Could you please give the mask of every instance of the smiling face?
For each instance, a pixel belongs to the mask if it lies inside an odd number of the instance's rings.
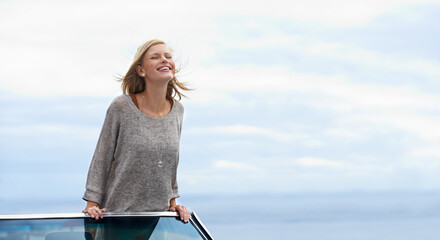
[[[175,64],[170,51],[168,47],[164,44],[157,44],[149,48],[145,54],[142,60],[142,64],[136,67],[138,75],[142,77],[147,81],[159,81],[168,82],[174,77],[175,73]]]

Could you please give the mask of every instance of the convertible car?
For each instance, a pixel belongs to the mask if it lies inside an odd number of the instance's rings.
[[[146,212],[144,213],[104,213],[104,219],[95,220],[82,213],[60,214],[42,214],[20,215],[0,215],[0,240],[62,240],[77,240],[124,239],[172,240],[211,240],[213,238],[193,211],[189,222],[185,223],[180,220],[176,212]]]

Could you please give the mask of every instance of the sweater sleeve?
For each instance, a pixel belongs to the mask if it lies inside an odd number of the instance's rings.
[[[177,173],[177,168],[173,175],[172,184],[172,198],[177,198],[180,196],[178,192]],[[182,107],[184,106],[179,103],[178,102],[180,111],[178,125],[179,123],[179,129],[178,127],[179,133],[179,138],[180,140],[182,128],[183,122],[184,108]],[[179,159],[180,155],[178,150],[176,162],[177,160],[177,166],[179,163]]]
[[[171,198],[178,198],[180,196],[178,191],[177,176],[177,171],[178,170],[174,171],[172,178],[172,194]],[[178,152],[177,161],[176,159],[178,165],[179,159],[179,154]]]
[[[102,202],[105,191],[108,176],[110,172],[114,158],[114,155],[117,144],[120,122],[120,115],[117,110],[115,102],[113,102],[108,109],[95,151],[91,162],[87,178],[86,189],[83,199],[87,201],[93,201],[98,203],[102,208]]]

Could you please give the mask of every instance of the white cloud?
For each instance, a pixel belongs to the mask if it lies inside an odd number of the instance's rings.
[[[200,89],[198,86],[195,90],[190,93],[188,97],[189,97],[188,102],[191,103],[195,103],[201,105],[211,105],[215,103],[219,103],[224,106],[238,106],[242,103],[241,102],[234,98],[227,92],[217,92],[213,89]]]
[[[289,134],[284,133],[274,130],[266,128],[258,127],[254,126],[238,125],[232,125],[230,126],[226,126],[204,127],[200,127],[189,129],[185,131],[188,134],[209,134],[230,135],[228,136],[235,135],[261,135],[282,141],[290,140]]]
[[[440,169],[440,161],[437,160],[440,159],[440,140],[439,138],[438,144],[433,146],[427,147],[420,147],[412,149],[408,154],[409,157],[412,158],[432,158],[436,159],[436,164]]]
[[[373,0],[338,0],[332,1],[318,0],[304,1],[296,0],[292,1],[276,0],[269,3],[266,1],[256,1],[249,0],[245,1],[235,1],[228,4],[225,2],[213,2],[208,5],[202,4],[202,8],[209,13],[221,12],[225,14],[245,16],[258,16],[262,15],[268,17],[286,18],[298,20],[309,23],[315,23],[329,27],[351,27],[363,24],[377,16],[400,6],[417,3],[417,4],[438,2],[438,0],[426,0],[422,1],[412,0],[391,0],[385,1]],[[199,5],[200,1],[192,1],[193,4]],[[230,7],[232,3],[234,7]]]
[[[234,162],[228,161],[220,160],[214,162],[214,167],[218,169],[232,170],[236,171],[253,172],[262,172],[262,169],[259,168],[254,165],[249,164],[240,162]]]
[[[422,138],[434,139],[440,134],[440,130],[437,126],[438,116],[423,113],[436,112],[440,107],[440,96],[421,92],[408,86],[386,86],[355,82],[345,77],[335,76],[326,76],[292,73],[281,67],[233,67],[219,66],[195,75],[195,79],[200,87],[200,91],[211,91],[215,89],[225,92],[230,91],[274,94],[276,96],[269,99],[274,99],[274,105],[277,100],[276,95],[290,93],[295,104],[303,105],[327,111],[334,111],[341,114],[335,123],[346,124],[354,120],[360,124],[367,122],[375,124],[387,124],[412,133]],[[209,71],[215,73],[216,78],[212,77],[210,81],[197,81],[201,77]],[[217,105],[222,103],[214,100]]]
[[[135,48],[144,40],[157,37],[167,39],[180,55],[191,56],[190,62],[195,66],[215,54],[216,48],[212,43],[226,37],[217,31],[219,26],[214,23],[215,17],[232,14],[290,18],[335,25],[358,24],[397,6],[418,2],[413,0],[401,1],[388,1],[379,3],[368,1],[292,1],[288,3],[284,1],[274,2],[269,5],[265,2],[253,2],[250,8],[247,1],[234,2],[234,8],[230,8],[224,3],[208,3],[201,1],[179,2],[170,2],[171,7],[164,13],[154,10],[162,7],[161,3],[134,1],[125,2],[83,1],[68,2],[52,1],[35,2],[29,1],[10,1],[2,3],[0,14],[5,21],[0,21],[0,31],[2,35],[0,62],[3,66],[0,75],[0,87],[7,90],[27,94],[45,95],[49,94],[62,95],[98,95],[113,96],[120,91],[119,84],[114,82],[114,74],[123,74],[131,59]],[[344,58],[349,61],[373,65],[377,67],[386,66],[407,71],[427,73],[439,77],[438,63],[420,59],[403,60],[398,56],[394,57],[346,46],[330,44],[309,39],[298,39],[279,35],[255,44],[262,46],[284,43],[288,49],[328,58]],[[247,86],[250,90],[257,88],[283,88],[286,81],[279,81],[273,85],[253,73],[256,69],[237,69],[218,76],[224,69],[214,67],[204,70],[199,81],[203,87],[203,81],[226,83],[234,80],[233,84],[243,88]],[[252,86],[242,83],[244,77],[255,80]],[[271,72],[272,79],[279,77],[286,79],[280,73]],[[203,10],[197,10],[194,5],[201,6]],[[238,73],[240,77],[234,77],[230,73]],[[252,46],[247,43],[244,47]]]
[[[49,124],[36,124],[30,125],[19,125],[15,126],[5,125],[0,127],[0,136],[8,136],[12,139],[28,139],[31,137],[35,138],[36,137],[42,140],[46,138],[50,138],[51,140],[60,138],[63,139],[60,143],[67,143],[66,138],[73,139],[77,139],[83,141],[91,142],[95,142],[99,135],[100,129],[95,127],[75,125]],[[43,144],[44,142],[38,142]]]
[[[331,160],[318,158],[313,158],[307,157],[305,158],[301,158],[294,161],[297,164],[301,166],[310,167],[323,167],[342,168],[346,168],[347,166],[345,163],[338,161]]]
[[[198,49],[191,56],[207,55],[212,50],[205,47],[208,43],[201,31],[210,20],[206,19],[203,24],[193,24],[200,19],[192,14],[186,15],[185,9],[190,8],[188,4],[180,4],[182,8],[169,8],[164,12],[155,10],[163,7],[162,3],[147,3],[140,1],[123,2],[83,1],[68,2],[52,1],[35,2],[29,1],[10,1],[1,4],[0,17],[7,20],[0,21],[0,31],[2,38],[0,46],[2,71],[0,71],[0,89],[28,95],[91,95],[112,96],[120,92],[119,84],[114,81],[117,74],[124,74],[138,45],[149,39],[156,38],[162,38],[169,41],[171,47],[180,46],[184,49]],[[194,32],[195,34],[185,38],[188,32]]]
[[[346,43],[329,43],[313,40],[315,39],[301,39],[301,48],[294,47],[294,50],[309,56],[315,56],[322,59],[337,61],[341,61],[365,67],[369,67],[377,69],[383,69],[401,72],[416,74],[434,79],[440,77],[440,62],[431,60],[428,60],[411,56],[406,56],[405,53],[397,54],[384,53],[375,51]]]

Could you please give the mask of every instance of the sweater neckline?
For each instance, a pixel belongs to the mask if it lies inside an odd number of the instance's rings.
[[[127,94],[124,95],[129,103],[129,104],[132,109],[136,114],[149,119],[158,120],[163,120],[169,118],[169,117],[173,112],[175,108],[176,102],[173,98],[173,103],[171,109],[167,115],[162,118],[155,118],[147,115],[140,111],[140,109],[136,107],[136,106],[129,95]]]

